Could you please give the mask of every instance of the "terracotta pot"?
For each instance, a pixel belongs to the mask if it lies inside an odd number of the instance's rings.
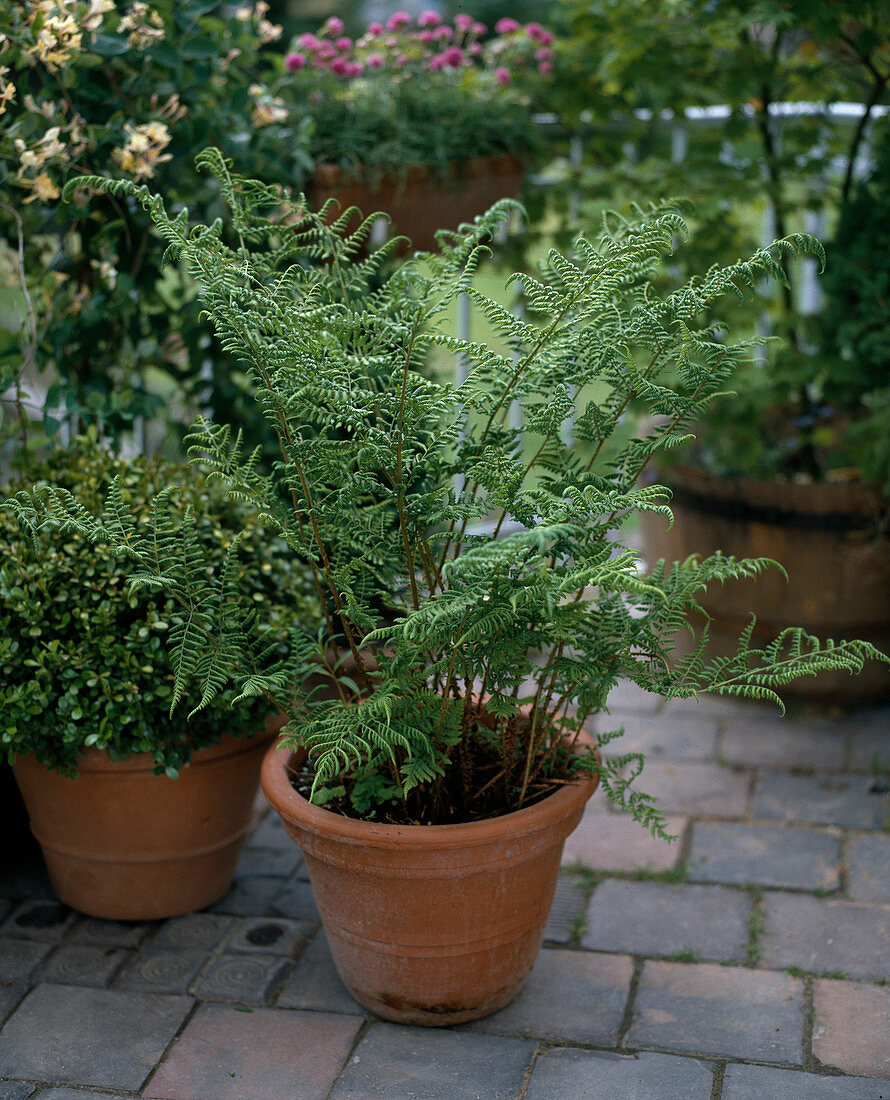
[[[289,835],[301,846],[337,969],[347,988],[361,1005],[388,1020],[414,1025],[447,1026],[482,1017],[501,1009],[516,995],[535,962],[553,899],[564,840],[577,825],[599,779],[579,778],[536,804],[501,817],[471,823],[430,826],[395,826],[351,819],[310,804],[291,785],[288,770],[300,761],[292,755],[272,748],[263,763],[262,787]]]
[[[769,570],[757,578],[716,586],[699,601],[711,617],[711,655],[727,655],[735,651],[737,638],[753,612],[757,617],[755,644],[762,645],[788,626],[800,626],[823,638],[843,639],[862,638],[890,652],[890,538],[877,532],[879,520],[887,505],[875,490],[860,483],[793,484],[763,479],[735,478],[722,480],[704,471],[685,467],[658,472],[654,478],[673,489],[674,526],[670,531],[661,516],[642,515],[643,554],[648,562],[682,560],[694,552],[705,557],[718,549],[738,557],[769,557],[781,563],[789,573],[789,581],[777,570]],[[890,698],[890,666],[869,661],[859,677],[836,671],[803,677],[780,689],[783,697],[853,703]]]
[[[366,215],[380,210],[388,213],[393,221],[388,235],[403,235],[411,239],[413,249],[431,250],[436,247],[435,232],[440,229],[456,229],[460,223],[470,222],[501,198],[519,196],[525,172],[520,162],[509,155],[470,159],[455,166],[451,176],[443,179],[424,166],[410,167],[403,176],[371,184],[345,174],[337,165],[319,164],[306,190],[306,196],[312,206],[318,208],[328,199],[335,198],[343,209],[354,205]]]
[[[197,910],[218,901],[229,889],[246,832],[250,826],[263,755],[277,730],[271,722],[263,733],[246,740],[226,736],[220,744],[198,751],[176,780],[152,774],[153,762],[150,754],[137,754],[123,761],[112,761],[106,753],[91,748],[79,763],[79,775],[74,780],[57,775],[28,755],[17,759],[13,771],[29,812],[32,831],[40,844],[52,884],[60,900],[82,913],[113,920],[149,920],[166,918]]]

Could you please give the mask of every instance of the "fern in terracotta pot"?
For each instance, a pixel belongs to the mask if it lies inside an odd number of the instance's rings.
[[[112,488],[101,516],[91,515],[72,495],[39,487],[11,504],[26,525],[77,530],[132,556],[137,583],[164,586],[191,615],[177,647],[179,688],[198,682],[204,703],[233,672],[245,697],[263,696],[285,708],[290,720],[282,749],[264,764],[264,788],[305,853],[339,970],[360,1001],[390,1019],[446,1025],[494,1011],[513,996],[534,961],[555,884],[561,847],[597,783],[647,827],[664,829],[657,807],[637,786],[641,758],[601,761],[583,731],[620,677],[668,697],[694,697],[703,691],[775,699],[774,686],[826,666],[856,671],[878,651],[858,641],[836,647],[791,628],[760,650],[744,630],[734,657],[705,662],[700,646],[683,662],[668,657],[707,585],[765,570],[771,563],[716,555],[644,570],[622,535],[631,516],[667,509],[664,489],[636,487],[649,457],[678,440],[749,351],[695,324],[707,303],[778,273],[773,248],[659,297],[650,279],[685,226],[674,210],[654,208],[636,223],[613,222],[598,241],[579,240],[570,256],[552,252],[537,275],[512,276],[534,319],[521,319],[473,286],[486,241],[514,204],[500,204],[461,233],[444,235],[442,252],[382,274],[392,246],[354,262],[374,219],[344,238],[302,203],[283,203],[276,189],[234,177],[217,152],[207,151],[200,161],[216,174],[241,235],[229,245],[220,226],[193,226],[145,188],[95,179],[80,185],[129,194],[146,206],[172,254],[189,264],[220,342],[242,357],[282,460],[267,470],[241,450],[229,427],[201,422],[192,436],[193,453],[309,565],[328,621],[327,637],[341,636],[353,673],[340,677],[328,651],[307,638],[288,662],[265,671],[244,659],[251,621],[194,594],[207,578],[169,570],[180,544],[165,537],[158,557],[153,528],[133,519]],[[448,306],[465,293],[499,336],[490,344],[459,339],[447,331]],[[458,385],[416,372],[415,364],[437,349],[465,360],[468,378]],[[331,668],[336,698],[287,691],[321,660]],[[648,434],[635,437],[625,411],[640,398],[662,419]],[[797,236],[774,248],[819,251],[817,242]],[[673,368],[681,377],[674,388],[662,383]]]

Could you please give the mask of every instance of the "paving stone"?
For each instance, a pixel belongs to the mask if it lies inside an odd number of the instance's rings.
[[[100,1093],[91,1091],[86,1092],[79,1089],[59,1088],[51,1088],[40,1093],[38,1100],[129,1100],[129,1098],[104,1092]],[[2,1093],[0,1093],[0,1100],[2,1100]]]
[[[366,1010],[357,1003],[345,987],[337,972],[327,940],[322,929],[309,944],[297,964],[293,973],[283,988],[276,1002],[279,1007],[318,1010],[359,1014],[366,1014]]]
[[[62,903],[53,899],[38,898],[26,901],[20,904],[7,919],[0,930],[1,934],[42,941],[59,942],[78,918],[77,914]]]
[[[646,1098],[682,1098],[686,1100],[710,1100],[714,1069],[711,1064],[690,1058],[644,1052],[634,1055],[621,1055],[598,1051],[556,1049],[545,1051],[536,1061],[525,1100],[555,1100],[561,1098],[576,1100],[642,1100]]]
[[[235,874],[235,880],[258,877],[276,877],[284,879],[294,872],[302,863],[301,853],[294,843],[290,841],[290,847],[281,849],[265,848],[251,846],[243,848]]]
[[[804,994],[802,981],[785,974],[707,964],[697,965],[646,961],[634,1004],[634,1019],[625,1043],[629,1047],[653,1047],[697,1054],[775,1062],[801,1065],[804,1018]]]
[[[742,703],[728,696],[723,697],[703,693],[697,699],[693,697],[666,701],[664,705],[664,713],[669,716],[683,715],[695,719],[700,719],[714,715],[722,718],[728,715],[747,715],[753,718],[760,716],[769,717],[775,713],[775,706],[762,706],[758,704]]]
[[[512,1098],[519,1095],[525,1072],[535,1052],[535,1043],[520,1039],[499,1037],[445,1029],[413,1028],[381,1023],[371,1026],[351,1057],[330,1096],[330,1100],[476,1100],[482,1097]]]
[[[6,937],[0,937],[0,983],[29,982],[37,965],[45,960],[54,949],[56,945]]]
[[[289,958],[296,958],[304,948],[308,939],[316,931],[316,925],[305,921],[293,921],[282,918],[251,918],[242,922],[228,943],[227,952],[281,956]]]
[[[761,939],[764,966],[781,968],[794,966],[819,974],[837,970],[853,978],[890,978],[890,906],[775,892],[764,895],[765,931]]]
[[[17,1082],[8,1082],[0,1081],[0,1100],[28,1100],[34,1094],[34,1086],[25,1083]],[[85,1100],[91,1100],[88,1095]],[[80,1096],[85,1095],[81,1092]],[[44,1092],[44,1096],[48,1095]]]
[[[627,814],[585,813],[579,825],[566,840],[562,857],[563,867],[578,863],[590,868],[607,871],[667,870],[675,866],[680,857],[680,844],[654,837]],[[681,837],[686,825],[687,818],[668,815],[666,820],[668,835]]]
[[[724,818],[743,817],[746,811],[751,776],[743,770],[720,766],[716,764],[648,761],[634,787],[657,798],[657,808],[667,814],[678,814]]]
[[[310,882],[305,878],[294,876],[285,886],[284,890],[274,899],[269,908],[269,912],[273,915],[286,917],[291,919],[318,923],[320,919],[319,913]]]
[[[364,1021],[359,1017],[261,1008],[246,1012],[224,1005],[200,1005],[143,1093],[147,1100],[286,1100],[325,1100]]]
[[[498,1034],[530,1036],[539,1039],[611,1046],[616,1044],[633,974],[633,962],[629,957],[562,950],[544,949],[539,955],[535,966],[524,987],[510,1005],[493,1015],[463,1026],[467,1030]]]
[[[621,680],[612,688],[607,701],[610,712],[614,713],[622,710],[639,711],[650,713],[660,710],[664,704],[661,697],[652,693],[644,691],[631,681]]]
[[[183,916],[166,921],[159,929],[152,942],[152,948],[167,947],[178,949],[211,951],[226,940],[236,927],[237,923],[234,918],[215,913],[203,912]]]
[[[0,1080],[0,1100],[30,1100],[31,1097],[36,1097],[35,1085],[19,1082]]]
[[[299,848],[287,834],[282,826],[280,818],[276,813],[272,812],[265,816],[261,823],[248,837],[247,846],[286,852],[295,851],[299,854]]]
[[[79,922],[67,938],[67,943],[78,943],[136,948],[157,927],[156,923],[138,922],[122,922],[86,917]]]
[[[596,887],[587,908],[587,927],[581,937],[581,944],[585,949],[646,955],[670,956],[692,950],[701,959],[744,961],[747,952],[748,928],[751,900],[745,893],[716,886],[678,885],[654,882],[631,882],[612,879],[601,883]]]
[[[866,770],[876,767],[886,771],[890,770],[890,708],[877,708],[873,711],[857,711],[853,717],[853,727],[850,732],[851,764],[854,768]]]
[[[624,734],[605,745],[602,750],[604,756],[617,756],[630,752],[643,752],[648,760],[672,760],[703,761],[713,759],[717,744],[718,722],[716,717],[691,716],[684,714],[661,714],[631,713],[618,715],[613,713],[598,716],[595,723],[597,732],[608,732],[623,726]]]
[[[0,987],[0,1026],[2,1026],[3,1021],[12,1011],[21,1000],[27,991],[27,986],[23,985],[7,985]]]
[[[833,774],[810,776],[794,775],[782,772],[767,772],[759,780],[752,804],[752,815],[755,819],[776,820],[867,829],[880,829],[890,818],[890,795],[870,793],[869,788],[873,781],[871,776],[856,774]]]
[[[840,885],[840,839],[826,832],[788,827],[703,822],[695,824],[687,876],[693,881],[743,885],[748,884],[788,888],[836,890]]]
[[[235,880],[229,892],[218,902],[209,908],[211,913],[239,916],[261,916],[270,911],[273,903],[285,887],[284,877],[257,876]]]
[[[292,966],[290,959],[274,956],[227,955],[213,962],[194,985],[192,991],[200,999],[236,1002],[240,1004],[262,1005],[270,1003]]]
[[[779,1068],[730,1063],[726,1069],[721,1100],[821,1100],[881,1100],[890,1096],[890,1081],[877,1081],[854,1077],[825,1076]]]
[[[878,902],[890,902],[890,835],[882,833],[870,833],[851,838],[847,851],[848,892],[855,900]]]
[[[720,757],[728,763],[759,767],[784,769],[805,768],[821,771],[840,770],[844,765],[846,738],[834,723],[810,719],[796,720],[792,718],[776,716],[751,720],[743,716],[733,716],[724,720],[720,739]]]
[[[890,988],[837,980],[817,980],[814,989],[814,1012],[813,1053],[821,1063],[849,1073],[890,1079]]]
[[[544,941],[566,944],[571,940],[584,916],[587,899],[587,889],[574,878],[567,875],[559,875],[555,895],[544,934]]]
[[[132,954],[128,949],[123,948],[65,944],[59,948],[47,963],[41,969],[40,980],[73,985],[81,985],[103,988],[108,986]]]
[[[138,1090],[193,1006],[190,998],[46,984],[33,988],[0,1032],[0,1076],[13,1075],[52,1083],[129,1090]]]
[[[138,956],[117,983],[117,988],[149,992],[176,994],[186,994],[195,979],[212,956],[207,952],[184,950],[169,950],[150,948]]]

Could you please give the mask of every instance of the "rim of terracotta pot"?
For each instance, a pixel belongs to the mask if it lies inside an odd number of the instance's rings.
[[[299,760],[299,754],[281,745],[273,745],[267,752],[262,765],[262,786],[271,804],[281,816],[297,822],[309,831],[373,846],[388,847],[397,836],[400,847],[421,850],[441,847],[445,844],[464,847],[486,844],[503,834],[506,825],[516,837],[535,831],[565,817],[568,807],[576,802],[580,788],[590,788],[583,801],[592,796],[599,784],[599,775],[579,773],[578,777],[560,786],[552,793],[530,805],[498,816],[469,822],[433,825],[407,825],[382,823],[346,817],[311,803],[292,787],[288,774],[290,763]]]
[[[252,733],[236,737],[225,731],[221,733],[219,742],[195,749],[189,761],[183,765],[181,771],[187,769],[195,759],[207,764],[219,757],[231,758],[252,751],[259,745],[272,741],[278,734],[280,728],[268,721],[266,726]],[[112,759],[106,749],[87,747],[84,753],[77,758],[76,769],[93,773],[106,771],[118,773],[126,771],[152,771],[156,765],[152,752],[131,753],[127,758]],[[15,768],[21,760],[40,769],[48,766],[38,762],[32,752],[17,757]]]

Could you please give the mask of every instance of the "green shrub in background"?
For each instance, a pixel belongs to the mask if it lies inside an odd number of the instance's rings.
[[[5,549],[0,568],[0,750],[7,759],[28,753],[65,775],[76,771],[78,758],[90,745],[107,751],[115,760],[136,752],[152,752],[158,772],[174,774],[195,750],[217,742],[224,731],[243,736],[261,728],[269,707],[255,700],[232,706],[235,691],[227,690],[187,722],[186,715],[200,697],[188,698],[172,718],[169,713],[176,671],[174,644],[187,613],[166,594],[145,587],[128,593],[131,559],[76,535],[46,534],[34,541],[8,510],[0,510],[0,537]],[[245,532],[230,583],[238,590],[240,606],[256,604],[259,616],[255,655],[263,663],[286,658],[292,631],[312,630],[319,614],[308,594],[308,575],[287,559],[285,543],[251,520],[245,509],[229,500],[221,488],[169,463],[112,459],[91,438],[82,438],[28,473],[29,488],[36,479],[80,491],[93,505],[99,505],[115,475],[134,516],[148,520],[152,499],[176,472],[183,487],[168,504],[181,523],[189,506],[195,528],[188,553],[204,557],[208,579],[220,570],[234,531]]]
[[[51,436],[64,420],[75,429],[95,422],[108,437],[120,438],[136,420],[165,414],[189,424],[195,409],[177,411],[177,402],[190,401],[228,417],[241,409],[238,376],[224,355],[210,355],[188,278],[174,268],[162,273],[148,217],[130,200],[62,203],[58,197],[67,179],[87,171],[159,184],[179,204],[211,220],[222,212],[215,189],[194,169],[194,150],[211,141],[269,180],[289,185],[306,171],[306,119],[288,112],[272,87],[280,69],[279,28],[270,22],[263,1],[235,7],[209,0],[138,0],[120,5],[107,0],[25,0],[0,7],[0,265],[0,394],[21,378],[21,398],[49,389],[42,418]],[[12,392],[3,412],[6,429],[13,428],[18,412]]]
[[[821,0],[724,0],[563,0],[555,92],[560,110],[569,122],[588,119],[592,132],[585,146],[587,159],[571,185],[582,195],[580,222],[589,225],[606,208],[646,197],[682,194],[692,200],[695,245],[672,267],[671,278],[716,262],[729,262],[775,234],[815,229],[811,218],[824,209],[828,219],[818,232],[827,236],[854,196],[855,167],[867,152],[872,121],[890,101],[890,7],[874,0],[852,0],[828,4]],[[839,467],[886,485],[890,469],[874,463],[873,443],[890,431],[884,381],[851,365],[856,353],[849,341],[842,356],[831,332],[802,306],[803,265],[785,257],[787,285],[750,304],[728,305],[718,318],[736,331],[768,309],[771,331],[783,341],[753,361],[739,377],[739,398],[714,407],[698,434],[698,457],[718,473],[820,479],[839,476]],[[664,123],[665,112],[680,119],[686,109],[721,105],[729,111],[705,124],[690,124],[678,140]],[[828,271],[845,266],[846,233],[838,231],[828,251]],[[865,113],[842,123],[830,116],[829,106],[862,103]],[[877,238],[871,260],[856,261],[861,280],[882,258]],[[866,215],[862,194],[858,217],[876,227],[883,215],[878,207]],[[829,297],[843,280],[824,286]]]

